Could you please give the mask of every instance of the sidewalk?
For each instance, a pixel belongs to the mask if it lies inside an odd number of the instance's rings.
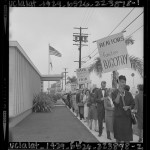
[[[106,128],[106,126],[104,122],[103,124],[103,128],[104,126],[103,132],[101,137],[98,137],[98,132],[94,131],[94,127],[93,129],[94,125],[93,123],[92,128],[92,130],[90,130],[87,124],[87,123],[82,120],[81,121],[79,117],[75,117],[78,118],[79,121],[82,122],[82,123],[89,131],[90,132],[95,136],[95,139],[96,137],[99,142],[116,142],[115,138],[114,140],[113,137],[112,138],[111,136],[112,140],[107,139]],[[133,134],[133,141],[131,142],[138,142],[139,137],[137,135]],[[67,107],[71,112],[75,115],[75,113]]]
[[[75,116],[75,113],[74,113],[66,106],[62,100],[58,100],[55,106],[55,107],[51,113],[33,113],[30,115],[17,125],[11,129],[13,137],[13,141],[16,142],[35,142],[33,141],[40,142],[72,142],[76,141],[83,142],[81,141],[88,142],[115,142],[115,139],[109,140],[108,139],[107,140],[105,122],[102,136],[98,138],[98,132],[95,132],[93,128],[90,130],[87,124],[82,120],[81,120]],[[138,136],[134,135],[133,136],[133,142],[137,142],[138,140]]]
[[[63,103],[61,100],[59,100],[51,113],[33,113],[31,114],[18,124],[14,127],[11,130],[14,142],[72,142],[76,141],[83,142],[81,141],[88,142],[98,142],[98,141],[80,121],[74,115]],[[57,107],[57,105],[58,103],[58,106],[62,106],[61,107]]]

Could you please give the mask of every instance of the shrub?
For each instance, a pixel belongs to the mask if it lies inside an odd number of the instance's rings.
[[[54,98],[49,95],[45,93],[42,92],[40,93],[34,97],[33,104],[33,112],[51,112],[53,107],[54,107],[55,102],[57,102],[53,99]]]

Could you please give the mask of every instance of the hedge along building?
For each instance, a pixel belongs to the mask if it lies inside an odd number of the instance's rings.
[[[58,81],[62,79],[62,74],[48,75],[41,75],[41,74],[32,62],[23,49],[19,44],[17,41],[10,41],[9,44],[9,127],[13,127],[31,113],[32,113],[33,102],[34,96],[40,93],[43,89],[43,81]]]

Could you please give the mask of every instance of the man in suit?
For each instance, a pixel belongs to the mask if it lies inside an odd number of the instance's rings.
[[[104,99],[105,100],[107,95],[106,92],[106,81],[102,81],[101,84],[101,88],[97,90],[96,90],[95,94],[95,98],[97,105],[97,114],[98,118],[99,132],[99,136],[98,134],[99,138],[102,134],[103,127],[103,123],[105,115],[104,103]]]

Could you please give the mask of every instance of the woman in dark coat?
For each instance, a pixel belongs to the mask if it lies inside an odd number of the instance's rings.
[[[129,92],[124,90],[124,88],[126,84],[126,77],[121,75],[120,77],[119,75],[118,85],[119,83],[119,88],[115,90],[112,94],[112,100],[114,104],[115,107],[114,112],[114,123],[113,127],[114,133],[114,137],[118,143],[119,142],[123,141],[126,142],[133,141],[133,134],[131,118],[131,109],[133,109],[135,104],[132,94]]]
[[[136,112],[136,116],[138,124],[139,134],[139,142],[142,142],[143,134],[143,85],[139,84],[141,85],[138,85],[138,88],[139,92],[135,97],[135,108],[134,108]]]

